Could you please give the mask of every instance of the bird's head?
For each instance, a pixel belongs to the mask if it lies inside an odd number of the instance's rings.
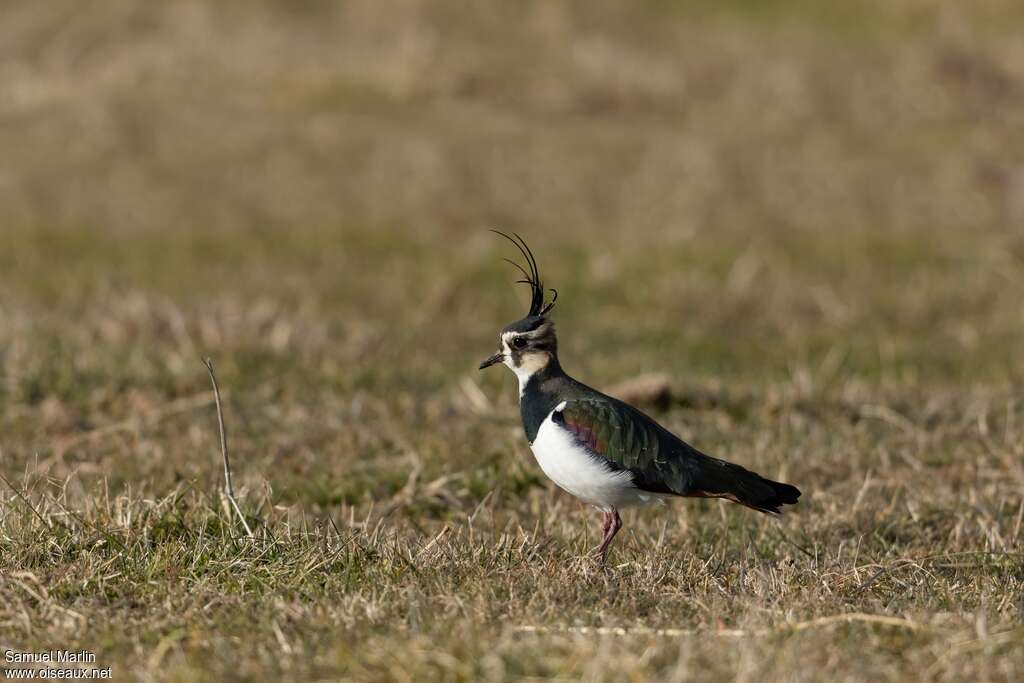
[[[548,365],[552,360],[557,359],[557,342],[554,325],[548,315],[557,298],[557,292],[552,288],[552,299],[545,304],[545,291],[541,282],[536,260],[523,239],[517,233],[512,237],[504,233],[493,231],[512,242],[518,249],[526,261],[526,267],[508,259],[524,276],[519,282],[531,287],[531,302],[529,311],[525,317],[510,324],[501,330],[499,338],[499,351],[482,362],[480,370],[501,362],[514,371],[522,381]]]

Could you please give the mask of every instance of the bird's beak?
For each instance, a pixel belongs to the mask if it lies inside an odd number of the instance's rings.
[[[482,370],[490,366],[503,361],[504,355],[502,352],[498,352],[485,360],[480,364],[479,369]]]

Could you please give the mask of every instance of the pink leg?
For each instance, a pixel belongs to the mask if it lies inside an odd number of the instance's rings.
[[[593,553],[596,559],[600,559],[602,551],[601,549],[604,545],[604,540],[608,538],[609,531],[612,525],[612,514],[606,511],[602,511],[602,543]]]
[[[608,549],[613,539],[622,526],[622,521],[617,510],[613,510],[610,512],[604,512],[604,534],[602,542],[597,552],[600,559],[601,564],[605,564],[607,556]]]

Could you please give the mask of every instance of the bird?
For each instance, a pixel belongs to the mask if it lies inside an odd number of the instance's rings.
[[[559,294],[554,288],[549,302],[532,252],[520,234],[492,230],[516,246],[526,265],[506,258],[524,276],[518,282],[530,287],[530,307],[526,316],[505,326],[499,334],[499,350],[478,365],[480,370],[504,363],[518,378],[520,411],[524,433],[541,471],[560,488],[602,512],[603,538],[593,555],[604,566],[611,543],[622,526],[620,509],[679,497],[722,498],[762,513],[780,514],[782,506],[796,504],[802,492],[793,485],[770,480],[739,465],[704,454],[637,408],[588,386],[568,375],[560,364],[555,326],[550,314]]]

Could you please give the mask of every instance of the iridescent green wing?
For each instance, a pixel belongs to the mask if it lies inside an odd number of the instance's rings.
[[[654,420],[632,407],[609,397],[601,396],[567,401],[562,409],[554,411],[553,420],[571,433],[578,442],[594,454],[603,458],[615,469],[628,470],[634,474],[634,482],[640,488],[654,492],[685,495],[691,491],[699,464],[699,460],[706,457],[660,426]]]

